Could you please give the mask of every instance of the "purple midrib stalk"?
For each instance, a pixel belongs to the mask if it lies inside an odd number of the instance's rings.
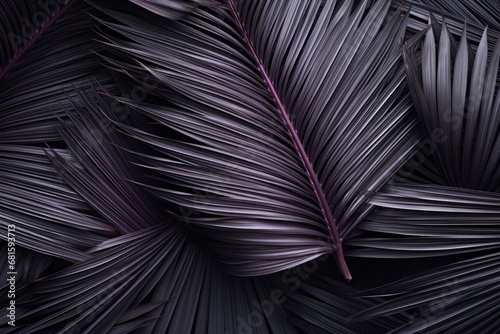
[[[338,232],[335,220],[330,209],[324,192],[307,154],[294,126],[290,119],[288,114],[265,68],[252,43],[236,9],[233,0],[228,0],[232,14],[248,48],[271,94],[277,105],[280,114],[285,124],[306,171],[322,211],[331,238],[335,246],[337,263],[342,274],[347,281],[351,281],[352,277],[345,261],[342,245],[342,240]]]
[[[2,80],[14,66],[24,55],[43,34],[52,26],[57,22],[59,18],[67,12],[67,10],[78,0],[70,0],[64,5],[41,27],[31,36],[27,43],[25,43],[21,50],[17,52],[8,64],[1,70],[0,75],[0,80]]]

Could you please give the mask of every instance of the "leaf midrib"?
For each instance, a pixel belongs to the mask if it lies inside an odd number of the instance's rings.
[[[60,19],[77,0],[69,0],[66,4],[62,5],[57,12],[54,13],[49,20],[38,29],[29,39],[23,46],[13,57],[10,61],[0,72],[0,81],[5,77],[16,64],[36,42],[44,33]]]
[[[316,196],[328,229],[331,238],[336,251],[336,256],[339,268],[345,279],[349,281],[352,278],[344,258],[342,246],[342,240],[339,235],[337,227],[324,192],[317,175],[293,124],[275,88],[273,83],[253,45],[237,11],[233,0],[227,0],[236,24],[249,51],[258,68],[260,73],[276,104],[280,115],[287,128],[289,134],[292,140],[305,169]]]

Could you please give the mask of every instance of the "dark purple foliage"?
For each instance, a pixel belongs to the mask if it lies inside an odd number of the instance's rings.
[[[494,1],[222,0],[43,0],[3,0],[0,7],[0,279],[1,333],[494,333],[499,329],[500,267],[500,39],[500,7]],[[7,233],[15,226],[15,275],[10,272],[12,245]],[[12,321],[12,299],[15,303],[15,328]]]

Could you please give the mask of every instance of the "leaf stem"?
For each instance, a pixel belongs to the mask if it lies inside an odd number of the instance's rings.
[[[324,218],[336,251],[336,257],[339,268],[342,274],[347,281],[351,281],[352,277],[345,261],[342,246],[342,240],[338,232],[335,220],[329,206],[324,192],[303,145],[291,120],[276,90],[272,81],[263,65],[261,60],[256,51],[252,43],[237,11],[233,0],[228,0],[229,5],[233,16],[246,45],[260,72],[273,98],[276,103],[281,117],[285,124],[306,171],[320,206]]]
[[[37,30],[17,53],[13,57],[10,61],[0,72],[0,81],[6,76],[11,69],[24,55],[33,45],[49,28],[55,24],[58,20],[77,0],[69,0],[66,4],[59,8],[59,10],[41,27]]]

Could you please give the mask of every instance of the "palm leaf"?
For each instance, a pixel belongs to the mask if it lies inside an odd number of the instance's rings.
[[[434,30],[428,30],[421,57],[410,48],[405,50],[405,61],[408,71],[408,80],[417,112],[427,133],[432,149],[427,148],[428,157],[434,157],[435,164],[425,162],[423,169],[417,166],[415,172],[424,176],[422,184],[413,183],[389,185],[371,198],[372,205],[380,207],[360,225],[368,234],[348,241],[357,248],[349,254],[364,257],[404,258],[454,255],[441,261],[449,264],[442,266],[436,265],[428,271],[364,292],[363,296],[389,298],[385,301],[357,314],[354,319],[364,320],[410,312],[407,323],[394,329],[390,333],[492,332],[498,326],[496,301],[499,292],[496,286],[498,259],[498,221],[500,204],[498,194],[498,157],[496,145],[498,141],[498,87],[499,42],[492,52],[488,52],[488,35],[485,29],[474,53],[467,43],[467,32],[463,31],[460,43],[455,43],[449,34],[447,25],[441,27],[439,43],[434,42]],[[434,172],[440,175],[440,185],[428,184]],[[441,140],[436,140],[435,129],[441,130]],[[422,61],[422,74],[419,73],[418,61]]]
[[[2,18],[0,42],[2,53],[0,60],[0,80],[4,78],[7,74],[25,54],[37,41],[44,33],[57,23],[60,18],[75,4],[75,1],[59,1],[56,3],[36,3],[32,1],[19,2],[6,0],[0,6],[0,11]]]
[[[60,179],[41,148],[28,146],[0,145],[1,158],[0,171],[2,177],[0,182],[2,191],[0,192],[1,202],[0,223],[2,227],[2,239],[7,240],[7,225],[12,224],[16,226],[16,232],[24,237],[17,239],[17,245],[45,254],[75,262],[88,258],[84,251],[105,240],[109,235],[114,233],[114,229],[104,221],[91,215],[89,206],[66,184]],[[60,154],[65,154],[62,149]]]
[[[92,6],[75,0],[21,1],[6,0],[0,6],[0,229],[14,223],[18,234],[16,254],[16,328],[8,326],[7,308],[1,307],[0,331],[7,333],[144,333],[389,333],[495,332],[498,327],[498,222],[500,202],[498,90],[500,54],[498,10],[491,2],[402,1],[129,0],[96,1]],[[7,306],[8,283],[0,286],[1,304]],[[5,232],[1,232],[0,253],[7,253]],[[356,277],[349,285],[336,281],[352,275]],[[445,139],[435,137],[437,128]],[[0,263],[7,267],[7,256]]]
[[[305,333],[384,333],[403,324],[405,319],[404,315],[399,315],[385,319],[383,321],[350,322],[346,320],[352,315],[385,301],[380,298],[367,299],[355,298],[351,297],[358,292],[356,289],[343,283],[339,283],[330,277],[319,274],[314,274],[310,279],[300,284],[300,288],[295,291],[287,291],[286,294],[288,298],[284,306],[295,315],[289,320],[298,327]]]
[[[105,86],[109,88],[109,76],[98,73],[100,68],[97,58],[92,56],[91,48],[98,49],[98,45],[92,39],[94,35],[90,28],[92,20],[83,10],[89,10],[87,5],[70,0],[66,5],[55,9],[55,12],[26,42],[0,71],[0,89],[2,93],[0,97],[0,143],[24,144],[29,143],[40,143],[61,140],[56,128],[58,121],[55,115],[61,115],[61,105],[66,98],[65,89],[73,85],[82,86],[88,84],[88,78],[93,75]],[[25,23],[23,19],[34,17],[27,10],[40,9],[30,7],[26,9],[17,1],[2,2],[4,12],[0,12],[0,16],[18,20],[7,28],[16,33]],[[14,52],[7,51],[6,56]],[[6,45],[4,50],[9,50]]]
[[[488,62],[487,35],[485,30],[470,72],[468,68],[468,60],[467,35],[464,31],[455,59],[453,72],[451,66],[450,38],[446,26],[443,26],[437,56],[436,54],[433,31],[428,31],[424,48],[422,52],[422,76],[419,75],[417,61],[414,53],[405,52],[405,59],[408,72],[408,78],[417,111],[424,124],[436,151],[435,157],[442,176],[449,185],[497,192],[500,188],[499,161],[499,143],[497,134],[500,127],[498,112],[500,105],[500,95],[496,86],[500,59],[500,42],[497,43],[489,63]]]
[[[223,272],[212,257],[186,229],[169,215],[151,207],[154,202],[141,189],[130,182],[141,178],[132,165],[127,165],[127,154],[117,146],[133,146],[134,142],[115,131],[107,131],[99,116],[116,117],[110,104],[111,100],[103,96],[76,91],[77,101],[69,100],[73,107],[67,110],[68,120],[61,120],[61,134],[68,144],[68,150],[47,149],[47,153],[58,172],[94,210],[95,214],[125,235],[104,239],[92,249],[84,253],[86,257],[73,265],[21,286],[17,299],[17,314],[23,321],[14,330],[19,333],[60,332],[72,331],[117,333],[141,328],[147,332],[176,332],[189,331],[213,333],[222,330],[234,332],[248,325],[248,316],[260,311],[262,319],[255,329],[258,333],[295,333],[295,328],[285,321],[285,312],[279,308],[270,313],[264,313],[254,306],[264,303],[275,288],[266,278],[253,280],[233,277]],[[13,329],[4,322],[2,330],[8,333]],[[123,212],[116,210],[116,203],[120,203]],[[222,311],[222,315],[216,316],[212,313]]]
[[[16,266],[17,278],[16,287],[20,288],[42,277],[46,271],[54,261],[54,257],[49,256],[41,253],[35,252],[25,248],[17,246],[16,249],[16,253],[17,257]],[[10,277],[7,270],[4,270],[0,277],[6,284],[1,286],[0,291],[4,296],[8,295],[9,287],[8,280]],[[0,243],[1,254],[8,254],[8,244],[2,240]],[[0,264],[4,266],[4,268],[9,268],[8,258],[6,255]]]
[[[172,20],[178,20],[183,18],[194,10],[200,5],[211,5],[213,1],[209,0],[128,0],[152,12]]]
[[[176,228],[155,227],[136,233],[130,233],[126,236],[115,238],[98,246],[91,259],[84,261],[28,286],[23,293],[23,299],[19,300],[24,324],[33,324],[24,326],[19,332],[26,333],[39,332],[48,328],[55,331],[54,325],[66,325],[56,330],[67,331],[76,329],[100,332],[107,332],[120,317],[130,306],[140,291],[139,286],[144,289],[152,288],[146,283],[150,276],[154,276],[157,264],[163,261],[164,257],[152,256],[159,253],[172,256],[176,253],[174,248],[180,236]],[[167,237],[170,241],[165,243],[163,239]],[[24,304],[29,305],[28,309]]]
[[[490,1],[484,0],[465,2],[451,2],[444,0],[420,0],[406,1],[392,0],[392,9],[404,10],[409,12],[408,27],[410,36],[422,30],[431,22],[437,39],[440,34],[439,27],[446,23],[448,29],[451,34],[457,37],[461,36],[465,26],[467,26],[468,33],[468,37],[471,43],[471,48],[475,52],[480,42],[485,28],[488,27],[489,49],[493,50],[500,26],[496,17],[498,17],[498,6],[495,7]]]
[[[390,296],[389,300],[357,314],[354,318],[359,320],[391,315],[405,311],[410,314],[407,323],[391,331],[390,333],[418,333],[423,331],[427,333],[458,332],[494,332],[498,326],[498,300],[500,292],[498,286],[499,255],[497,251],[489,254],[477,256],[441,267],[389,285],[364,292],[363,296]]]
[[[160,124],[156,129],[144,131],[122,126],[129,135],[149,145],[158,152],[154,155],[137,154],[143,167],[159,174],[156,178],[177,186],[147,186],[156,195],[196,214],[188,220],[191,227],[212,239],[210,246],[218,255],[226,270],[238,275],[259,275],[282,270],[335,250],[341,270],[346,278],[350,277],[342,256],[341,241],[372,208],[365,203],[370,193],[380,188],[404,162],[415,147],[417,135],[405,87],[398,42],[403,36],[405,18],[398,13],[385,24],[380,18],[388,10],[388,1],[378,1],[369,9],[364,1],[355,9],[351,0],[340,3],[305,2],[251,3],[229,1],[229,12],[200,9],[184,20],[166,25],[156,17],[143,13],[134,16],[99,7],[113,19],[99,22],[123,36],[119,39],[115,33],[102,35],[112,52],[137,58],[133,64],[109,60],[112,67],[139,80],[140,76],[151,75],[162,83],[153,94],[166,101],[168,107],[123,100]],[[159,135],[161,128],[174,129],[186,137],[185,141],[173,140]],[[281,64],[292,62],[298,65],[281,69]],[[264,22],[281,22],[270,27]]]
[[[500,198],[499,194],[461,189],[445,186],[409,184],[387,186],[372,197],[371,203],[379,208],[363,222],[358,226],[363,230],[371,233],[351,239],[346,243],[359,247],[347,253],[353,256],[381,258],[406,258],[440,256],[481,251],[499,247]],[[369,234],[378,236],[374,237]]]
[[[213,333],[222,331],[233,333],[248,326],[257,333],[296,333],[295,329],[285,321],[283,311],[278,309],[266,314],[255,305],[265,304],[273,290],[272,284],[263,279],[257,279],[254,286],[250,279],[234,277],[223,273],[207,252],[190,241],[189,236],[180,225],[172,222],[162,224],[115,238],[103,243],[90,252],[93,257],[29,285],[22,292],[22,299],[18,298],[18,314],[23,318],[22,327],[16,330],[17,333],[37,333],[50,330],[59,333],[75,330],[86,332],[115,332],[143,327],[142,331],[150,333],[179,332]],[[248,319],[253,313],[260,317],[260,323]],[[5,328],[5,333],[12,332]]]
[[[158,218],[159,214],[150,198],[129,181],[137,178],[136,173],[130,164],[124,163],[128,160],[124,152],[115,150],[114,145],[128,146],[121,138],[114,136],[114,129],[102,120],[102,108],[111,109],[109,101],[97,94],[90,94],[84,91],[77,93],[79,103],[73,100],[73,108],[67,110],[68,120],[62,122],[59,132],[74,156],[70,159],[61,155],[55,150],[46,151],[49,157],[61,176],[98,214],[115,227],[118,232],[124,234],[143,229],[159,223]]]
[[[100,66],[95,57],[91,57],[90,47],[99,47],[92,39],[91,18],[81,10],[93,10],[86,5],[70,1],[64,4],[23,3],[5,0],[0,7],[3,29],[7,29],[13,34],[7,34],[7,40],[1,39],[3,53],[0,74],[0,147],[1,199],[0,224],[4,227],[9,224],[15,224],[18,232],[24,236],[18,240],[18,245],[27,249],[74,262],[89,258],[85,252],[114,233],[114,228],[93,215],[87,203],[59,178],[42,148],[46,142],[59,142],[62,138],[58,132],[59,118],[64,114],[65,99],[69,96],[64,88],[72,84],[80,84],[88,89],[88,75],[94,73],[106,87],[110,84],[109,76],[95,73]],[[47,17],[35,28],[26,26],[27,18],[39,18],[43,14]],[[57,148],[58,154],[65,156],[68,151]],[[6,234],[2,232],[2,239],[6,240]],[[67,39],[75,41],[66,44]],[[16,36],[21,39],[11,40]]]
[[[467,2],[450,2],[442,0],[417,0],[409,2],[416,8],[432,8],[432,11],[436,13],[445,13],[450,16],[460,17],[465,20],[479,24],[483,26],[488,26],[496,30],[500,30],[500,24],[497,19],[500,15],[500,9],[490,1],[484,0],[479,0]]]

